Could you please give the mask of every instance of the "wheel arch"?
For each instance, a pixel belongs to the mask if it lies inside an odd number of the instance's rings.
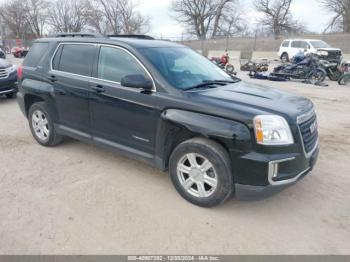
[[[215,142],[222,146],[226,150],[229,155],[231,155],[231,149],[235,147],[238,151],[248,146],[251,146],[251,138],[249,130],[244,124],[234,121],[204,114],[174,109],[169,109],[162,113],[160,123],[158,127],[158,134],[156,141],[156,158],[157,166],[163,170],[167,170],[170,156],[176,146],[185,141],[197,137],[201,137]]]

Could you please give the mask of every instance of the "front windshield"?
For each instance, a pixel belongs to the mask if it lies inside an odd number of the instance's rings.
[[[156,68],[167,81],[170,84],[178,89],[184,90],[208,81],[232,81],[233,79],[220,68],[201,55],[188,48],[180,47],[174,47],[170,48],[148,48],[140,49],[140,51]]]
[[[318,48],[328,48],[330,47],[326,42],[322,41],[310,41],[310,43],[311,43],[313,47],[317,49]]]

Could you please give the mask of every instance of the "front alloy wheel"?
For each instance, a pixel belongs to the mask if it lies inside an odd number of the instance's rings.
[[[217,180],[217,175],[215,169],[210,161],[206,158],[198,154],[193,153],[189,153],[184,156],[179,162],[177,168],[177,175],[180,182],[183,188],[190,194],[194,196],[199,198],[208,197],[214,193],[216,189],[218,181]]]
[[[211,140],[203,138],[195,138],[186,141],[178,145],[171,154],[169,161],[169,172],[174,186],[180,195],[188,201],[196,205],[203,207],[212,207],[223,203],[232,193],[234,189],[234,185],[231,165],[231,161],[227,152],[221,145]]]

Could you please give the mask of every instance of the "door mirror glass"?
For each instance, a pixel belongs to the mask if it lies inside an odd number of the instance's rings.
[[[152,81],[148,78],[141,74],[136,74],[132,75],[128,75],[122,78],[121,81],[121,85],[125,87],[142,89],[146,91],[150,91],[153,89],[153,85]]]

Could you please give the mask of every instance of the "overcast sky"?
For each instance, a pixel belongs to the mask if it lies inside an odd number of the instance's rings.
[[[182,32],[187,31],[172,18],[173,14],[170,9],[171,0],[136,0],[139,4],[138,8],[142,13],[150,16],[152,20],[152,29],[150,34],[159,37],[162,35],[166,38],[176,37],[180,37]],[[330,14],[321,7],[318,0],[295,0],[295,2],[292,6],[292,11],[295,18],[307,25],[309,30],[316,32],[322,32],[326,26],[330,18]],[[242,11],[247,14],[251,24],[255,24],[258,15],[254,10],[252,4],[253,0],[240,0]]]

